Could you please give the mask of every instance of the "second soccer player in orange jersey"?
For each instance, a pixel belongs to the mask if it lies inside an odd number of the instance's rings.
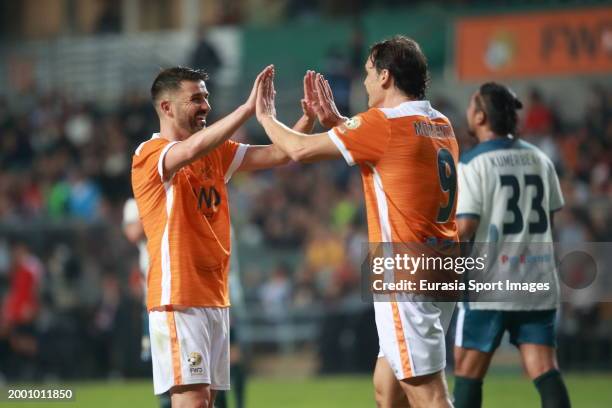
[[[365,65],[367,75],[364,82],[369,99],[369,110],[346,121],[335,109],[331,92],[321,76],[316,79],[317,97],[307,97],[327,119],[323,124],[336,125],[328,132],[306,137],[286,127],[275,119],[273,70],[266,73],[258,91],[257,117],[272,141],[293,159],[306,162],[343,157],[349,165],[359,165],[363,180],[370,242],[407,243],[424,243],[432,240],[457,242],[457,232],[455,220],[457,143],[450,122],[424,99],[428,76],[426,60],[417,43],[405,37],[397,37],[375,44],[371,49]],[[406,398],[411,407],[451,407],[443,371],[445,364],[445,331],[450,321],[454,307],[453,302],[398,302],[394,300],[374,303],[380,350],[374,376],[377,404],[381,407],[406,406]]]

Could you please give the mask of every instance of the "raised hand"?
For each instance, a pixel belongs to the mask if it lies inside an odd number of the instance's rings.
[[[273,65],[269,65],[261,71],[258,75],[255,80],[250,94],[247,100],[244,105],[248,110],[251,115],[255,113],[256,109],[257,92],[259,85],[266,74],[273,70]]]
[[[305,75],[303,80],[304,94],[304,98],[300,100],[304,116],[311,120],[317,119],[320,108],[318,97],[316,93],[315,82],[315,71],[308,70]]]
[[[257,120],[261,123],[264,118],[269,117],[276,117],[275,102],[275,92],[273,80],[274,78],[274,69],[271,65],[271,69],[265,72],[258,86],[256,100],[256,112]]]
[[[314,79],[315,90],[316,90],[315,94],[318,100],[318,107],[317,116],[320,122],[324,127],[329,128],[336,126],[348,119],[340,114],[335,104],[332,91],[328,81],[321,74],[317,73]]]

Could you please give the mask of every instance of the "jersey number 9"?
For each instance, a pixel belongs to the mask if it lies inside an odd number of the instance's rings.
[[[437,158],[439,182],[442,192],[448,193],[448,200],[445,206],[441,206],[438,211],[437,222],[440,223],[446,223],[450,218],[452,210],[454,206],[457,188],[457,174],[454,160],[449,150],[442,148],[438,150]]]

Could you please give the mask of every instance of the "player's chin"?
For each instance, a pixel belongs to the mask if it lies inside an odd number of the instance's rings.
[[[206,121],[204,120],[195,120],[191,125],[193,131],[196,132],[201,130],[205,128],[206,126]]]

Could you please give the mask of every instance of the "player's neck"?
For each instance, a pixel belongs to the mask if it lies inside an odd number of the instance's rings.
[[[187,138],[188,136],[184,136],[180,130],[176,128],[173,124],[165,121],[160,121],[160,137],[161,137],[170,141],[181,141]]]
[[[382,103],[380,104],[379,108],[394,108],[401,104],[401,103],[412,101],[416,100],[407,96],[401,92],[394,90],[394,91],[387,93],[383,99]]]
[[[483,129],[478,135],[477,137],[480,143],[488,142],[488,141],[500,139],[506,139],[507,135],[501,136],[495,133],[489,129]]]

